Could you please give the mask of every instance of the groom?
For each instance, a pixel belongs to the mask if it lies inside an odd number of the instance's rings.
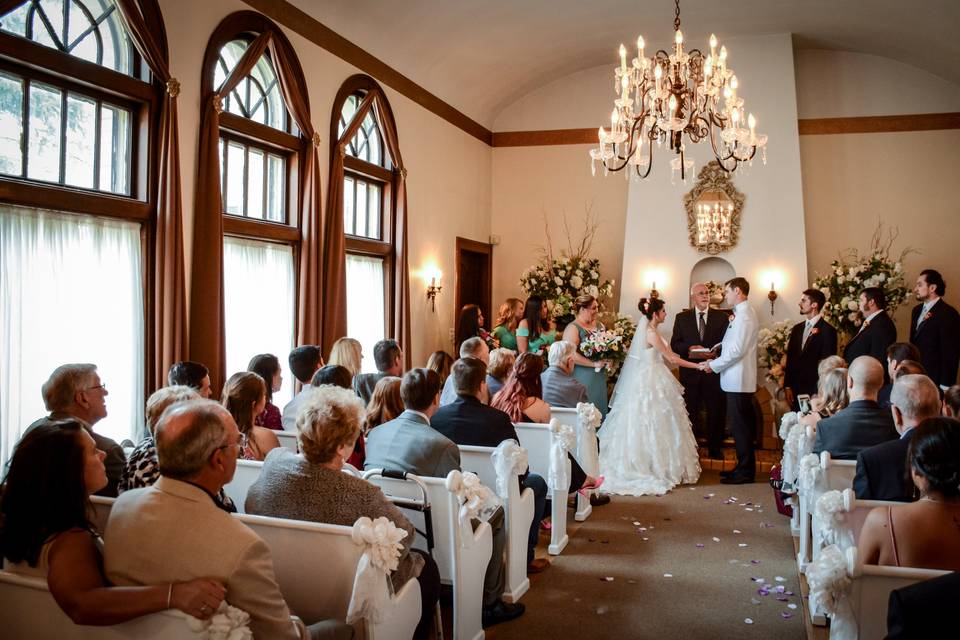
[[[725,283],[725,303],[732,308],[734,315],[723,338],[720,357],[700,364],[698,368],[702,371],[720,373],[720,384],[727,397],[727,414],[736,446],[737,464],[729,473],[721,472],[723,484],[744,484],[754,482],[755,464],[753,441],[756,418],[753,405],[753,398],[757,382],[757,343],[759,324],[756,314],[748,300],[750,286],[747,280],[737,276]]]

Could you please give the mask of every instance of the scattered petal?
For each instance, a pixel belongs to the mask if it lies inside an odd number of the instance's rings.
[[[754,565],[758,565],[762,562],[759,560],[753,559],[749,562]]]
[[[610,582],[614,581],[614,577],[607,576],[607,577],[602,578],[603,581]]]
[[[669,573],[664,573],[663,576],[665,578],[672,578],[673,576],[673,574]]]
[[[789,600],[789,598],[781,595],[782,596],[777,596],[776,599],[778,601],[784,602],[788,602]]]
[[[719,541],[721,540],[717,537],[713,537],[712,540],[717,543],[721,542]]]
[[[790,603],[786,605],[788,606],[787,607],[791,609],[796,609],[798,605],[794,603]]]
[[[735,529],[733,531],[734,534],[740,534],[743,532],[739,531],[741,530]]]
[[[784,582],[785,580],[785,578],[781,576],[776,576],[775,579],[776,582]]]
[[[609,608],[605,606],[599,606],[596,611],[598,615],[602,615],[606,614],[609,610]]]
[[[743,548],[748,546],[748,544],[746,543],[740,543],[739,542],[738,547]]]
[[[781,585],[776,587],[776,592],[781,594],[785,594],[785,587]]]
[[[792,613],[784,611],[780,614],[783,619],[788,619],[792,617],[793,615]]]
[[[628,579],[627,582],[629,584],[637,584],[637,581],[634,579]]]
[[[755,598],[751,598],[751,603],[754,605],[760,605],[761,603],[761,601]]]
[[[642,539],[643,541],[647,541],[650,539],[647,537],[643,537]]]
[[[715,493],[708,493],[710,494],[706,494],[711,498],[715,496]]]
[[[744,623],[748,625],[752,625],[754,623],[752,619],[750,618],[745,618],[744,621]]]
[[[747,511],[752,512],[753,510],[753,509],[748,507],[744,510]]]
[[[784,595],[791,596],[795,595],[794,594],[794,592],[790,591],[784,591]]]
[[[697,548],[701,548],[701,549],[705,547],[705,545],[701,543],[697,543],[696,546]]]
[[[634,521],[633,524],[635,526],[640,526],[641,524],[641,522],[639,521]]]
[[[732,564],[736,564],[740,561],[736,559],[731,559],[727,561],[729,562],[728,563],[732,565]]]

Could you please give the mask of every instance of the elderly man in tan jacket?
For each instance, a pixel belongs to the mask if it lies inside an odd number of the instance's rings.
[[[226,602],[250,614],[250,630],[257,639],[285,638],[296,639],[301,636],[277,584],[269,547],[254,532],[221,508],[215,498],[221,487],[233,478],[239,448],[243,446],[242,437],[229,413],[218,404],[208,400],[193,400],[172,405],[162,416],[155,432],[161,478],[152,487],[124,492],[113,506],[105,532],[104,560],[107,577],[116,585],[154,584],[206,577],[221,581],[226,587]],[[339,622],[325,621],[309,627],[309,636],[314,638],[349,639],[353,628]]]

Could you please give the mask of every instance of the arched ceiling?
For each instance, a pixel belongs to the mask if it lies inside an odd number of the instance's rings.
[[[533,89],[574,72],[610,62],[611,66],[617,65],[617,47],[621,41],[629,46],[642,34],[649,50],[671,44],[675,4],[670,0],[404,0],[288,0],[297,7],[488,128],[502,109]],[[689,45],[704,48],[711,31],[723,38],[791,32],[796,48],[845,50],[888,57],[923,69],[960,85],[960,0],[682,0],[681,9],[682,30]],[[731,50],[731,64],[736,65],[736,52]]]

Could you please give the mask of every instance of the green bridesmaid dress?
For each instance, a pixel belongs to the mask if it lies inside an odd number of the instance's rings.
[[[583,384],[586,388],[589,400],[600,412],[602,416],[606,416],[608,405],[606,374],[605,370],[596,371],[595,367],[576,364],[574,368],[573,377]],[[578,331],[579,338],[581,342],[587,338],[591,332],[574,323]]]
[[[499,325],[493,329],[492,334],[499,342],[500,348],[504,348],[516,351],[518,350],[517,342],[515,333],[510,331],[505,325]]]

